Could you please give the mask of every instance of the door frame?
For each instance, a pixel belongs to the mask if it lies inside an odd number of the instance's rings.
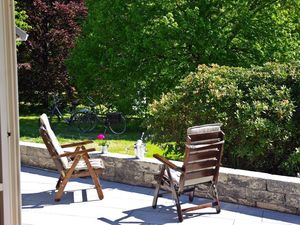
[[[18,91],[17,82],[17,67],[15,37],[14,0],[1,0],[0,3],[0,144],[1,160],[2,180],[3,198],[0,207],[2,207],[3,217],[3,223],[6,225],[21,225],[21,204],[20,181],[20,162],[19,139]]]

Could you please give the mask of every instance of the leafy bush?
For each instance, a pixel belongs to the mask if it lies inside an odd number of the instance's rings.
[[[296,149],[299,145],[299,131],[300,125],[299,120],[300,94],[299,90],[300,80],[300,63],[291,64],[267,64],[262,67],[254,67],[249,69],[214,65],[210,66],[203,65],[199,66],[197,71],[188,75],[175,89],[166,94],[158,101],[154,101],[150,108],[150,117],[147,122],[149,129],[153,134],[152,139],[159,144],[168,141],[175,141],[175,146],[181,146],[185,140],[186,130],[189,126],[200,124],[219,122],[223,123],[223,127],[226,137],[223,165],[238,168],[263,171],[282,174],[295,175],[299,170],[299,154]]]

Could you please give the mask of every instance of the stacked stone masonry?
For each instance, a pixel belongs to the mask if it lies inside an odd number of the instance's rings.
[[[296,214],[300,214],[300,178],[275,175],[257,172],[226,168],[221,167],[218,185],[219,195],[222,201],[238,203],[239,204],[274,210],[284,212]],[[155,183],[154,179],[154,175],[158,172],[161,165],[157,160],[148,158],[141,160],[128,155],[108,153],[109,154],[102,154],[96,152],[90,155],[93,158],[102,158],[105,165],[105,169],[102,176],[102,179],[130,184],[150,187],[154,187]],[[23,164],[49,169],[56,169],[54,164],[47,150],[43,144],[30,143],[26,142],[20,142],[21,160]],[[207,197],[207,188],[204,188],[204,185],[199,185],[199,189],[196,191],[196,195],[203,197]],[[180,165],[180,162],[173,163]]]

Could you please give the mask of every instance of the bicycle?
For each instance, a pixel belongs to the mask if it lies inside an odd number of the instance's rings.
[[[96,108],[97,104],[95,103],[91,97],[88,97],[90,109],[87,109],[83,112],[81,114],[77,119],[77,124],[79,129],[83,132],[89,132],[95,129],[98,124],[102,124],[105,128],[104,132],[105,134],[108,128],[113,134],[123,134],[126,130],[126,120],[124,116],[123,116],[121,112],[110,112],[110,110],[108,110],[108,112],[104,114],[100,114],[98,108]]]
[[[78,105],[78,101],[73,101],[71,104],[70,110],[68,110],[68,114],[70,114],[70,117],[65,119],[61,109],[64,108],[62,99],[57,96],[59,95],[56,94],[54,95],[53,96],[53,100],[52,104],[49,108],[49,120],[52,128],[55,129],[57,128],[58,124],[62,122],[62,121],[68,125],[76,125],[78,120],[78,118],[82,117],[82,115],[88,110],[86,109],[75,110]]]

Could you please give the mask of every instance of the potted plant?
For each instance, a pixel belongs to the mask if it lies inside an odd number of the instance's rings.
[[[100,149],[102,153],[107,153],[108,151],[108,144],[106,139],[105,141],[105,135],[103,134],[99,134],[97,137],[98,140],[100,140]]]

